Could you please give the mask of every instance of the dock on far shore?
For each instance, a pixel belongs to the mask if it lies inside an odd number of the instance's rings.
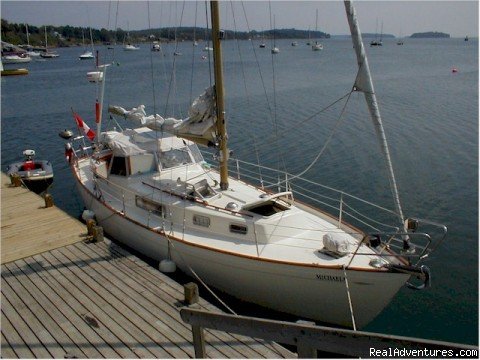
[[[1,180],[1,296],[1,358],[191,358],[195,356],[191,327],[182,321],[179,310],[184,307],[184,291],[182,286],[108,239],[101,242],[92,242],[84,225],[54,206],[46,209],[44,199],[22,187],[13,187],[8,177],[2,173]],[[206,356],[212,358],[291,358],[297,355],[275,343],[208,329],[205,333]],[[195,308],[219,312],[217,308],[200,298]]]

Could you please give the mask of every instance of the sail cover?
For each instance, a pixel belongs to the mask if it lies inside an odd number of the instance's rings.
[[[138,107],[127,110],[119,106],[109,106],[109,112],[113,114],[123,116],[124,118],[132,121],[138,125],[145,126],[156,131],[164,131],[195,142],[202,145],[211,146],[216,143],[216,122],[214,92],[214,86],[208,88],[198,97],[193,102],[188,112],[188,117],[184,119],[168,118],[164,118],[157,114],[147,116],[144,105],[139,105]]]

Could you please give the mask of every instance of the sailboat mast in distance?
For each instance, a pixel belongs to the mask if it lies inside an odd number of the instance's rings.
[[[222,190],[227,190],[229,186],[228,181],[228,157],[227,136],[225,116],[224,101],[223,71],[222,60],[222,55],[220,41],[220,25],[219,16],[218,1],[211,1],[212,40],[213,42],[215,78],[216,112],[217,116],[217,127],[220,155],[219,159],[220,163],[220,186]]]

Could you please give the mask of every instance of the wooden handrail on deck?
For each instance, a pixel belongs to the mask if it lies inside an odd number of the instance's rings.
[[[191,308],[182,308],[180,312],[182,320],[192,326],[195,354],[196,358],[206,358],[203,329],[206,328],[297,346],[297,351],[299,358],[310,357],[317,357],[317,350],[346,356],[361,357],[385,357],[459,357],[464,356],[478,358],[478,346],[408,337],[399,336],[319,326],[308,323],[294,323],[205,311]]]

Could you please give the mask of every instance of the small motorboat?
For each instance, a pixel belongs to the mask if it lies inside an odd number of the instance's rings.
[[[30,190],[38,194],[39,194],[47,190],[53,182],[53,168],[51,163],[46,160],[34,160],[35,154],[35,150],[26,150],[22,152],[25,157],[24,161],[13,163],[7,167],[7,175],[11,176],[18,175],[26,187]]]

